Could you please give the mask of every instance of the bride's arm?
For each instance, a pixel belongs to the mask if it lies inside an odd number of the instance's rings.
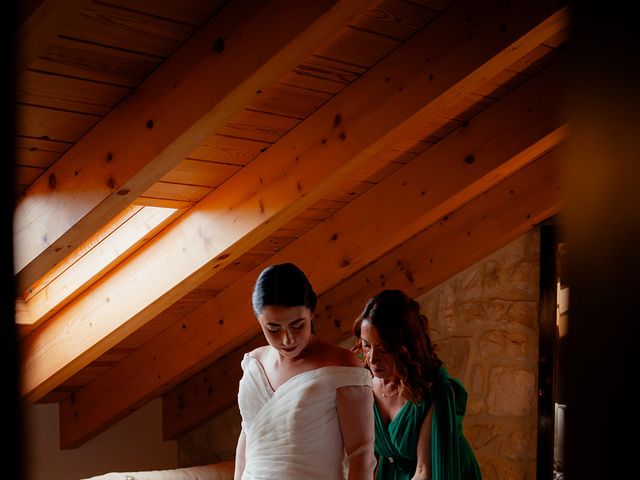
[[[245,458],[246,438],[243,430],[242,429],[238,439],[236,450],[235,464],[234,473],[234,480],[241,480],[244,471],[245,463]]]
[[[367,386],[346,386],[338,389],[336,396],[336,405],[342,436],[349,462],[349,480],[372,480],[376,464],[376,459],[374,453],[374,435],[373,396],[372,389]]]

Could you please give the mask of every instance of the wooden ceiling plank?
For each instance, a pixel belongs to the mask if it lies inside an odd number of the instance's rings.
[[[196,160],[187,158],[179,163],[176,167],[166,174],[160,181],[197,186],[202,186],[214,188],[220,185],[238,171],[241,167],[233,165],[223,164],[215,162]]]
[[[76,41],[65,37],[59,37],[32,63],[31,70],[48,74],[76,78],[133,89],[156,68],[163,60],[162,58],[124,50],[111,48],[106,46]]]
[[[144,192],[144,196],[153,198],[162,199],[183,201],[196,203],[208,195],[214,188],[192,185],[188,185],[164,182],[165,181],[158,181],[151,186],[148,190]]]
[[[21,104],[16,106],[16,133],[21,136],[30,137],[41,138],[45,140],[50,140],[73,143],[77,141],[99,121],[101,117],[94,115],[77,113],[34,106]],[[50,180],[46,179],[42,181],[48,185]]]
[[[63,30],[64,35],[74,39],[138,52],[161,57],[167,57],[195,31],[196,27],[178,22],[138,13],[130,9],[124,9],[98,3],[94,3],[82,11],[78,20]]]
[[[435,17],[438,13],[431,9],[401,0],[390,2],[368,9],[364,17],[358,21],[351,24],[358,28],[388,36],[395,39],[405,40]]]
[[[53,166],[43,179],[33,184],[17,204],[15,212],[14,242],[16,246],[15,261],[19,289],[24,289],[84,240],[202,143],[208,134],[224,126],[261,89],[274,83],[303,58],[327,36],[336,32],[362,4],[354,1],[335,4],[335,0],[325,0],[306,5],[290,0],[275,0],[260,9],[258,0],[240,0],[225,7],[119,105]]]
[[[225,4],[227,0],[175,0],[169,1],[147,0],[102,0],[101,3],[117,6],[156,16],[197,26],[201,25],[207,19],[218,9]]]
[[[160,335],[131,356],[128,361],[135,362],[136,368],[125,367],[126,361],[101,377],[101,381],[86,386],[77,393],[74,405],[67,406],[71,415],[65,415],[65,421],[69,421],[69,425],[64,426],[63,444],[70,446],[83,441],[127,412],[130,405],[138,405],[143,402],[171,382],[177,381],[190,373],[199,365],[210,361],[239,342],[250,338],[253,332],[253,321],[246,308],[249,303],[238,305],[237,298],[248,298],[254,277],[249,275],[227,288],[208,303],[206,308],[200,307],[197,315],[188,315],[189,319],[200,318],[184,327],[169,328],[165,334]],[[100,399],[105,389],[119,388],[114,385],[126,385],[123,391],[131,392],[128,399],[121,396],[105,405]],[[228,315],[217,309],[225,305],[224,298],[235,298],[239,310]],[[298,146],[296,132],[306,133],[305,126],[314,124],[307,121],[288,135]],[[368,98],[361,98],[363,92],[368,91],[354,84],[360,101],[370,105],[372,100]],[[347,103],[346,99],[347,89],[337,97],[344,108]],[[535,48],[535,42],[542,41],[545,35],[541,35],[530,43],[529,48]],[[346,155],[344,151],[336,150],[333,156],[325,154],[325,161],[335,155]],[[170,362],[164,363],[167,351],[173,351]],[[462,83],[466,85],[469,76],[461,73]],[[450,84],[444,91],[449,92],[458,90]],[[375,89],[371,87],[370,92],[377,98],[381,97]],[[504,67],[512,62],[514,58],[505,58]],[[493,54],[505,51],[502,44]],[[288,247],[281,252],[283,258],[289,258],[284,252],[288,252]],[[275,150],[279,147],[291,148],[287,145],[275,144]],[[374,118],[388,118],[391,116],[382,114]],[[206,339],[203,345],[191,343]],[[374,132],[373,139],[378,138],[381,132]],[[552,34],[555,28],[550,28],[545,34]],[[264,181],[265,188],[269,189],[270,182]],[[187,342],[192,348],[183,350]],[[83,412],[77,418],[73,415],[79,411]],[[335,168],[334,164],[329,164],[327,168]],[[270,148],[266,153],[276,153]],[[330,236],[322,239],[325,244]],[[308,119],[314,119],[320,111]],[[202,311],[213,312],[210,316]],[[263,204],[268,208],[270,201]],[[267,158],[261,155],[258,160]],[[154,357],[163,359],[154,361]],[[328,119],[333,124],[331,115]],[[317,177],[318,170],[313,170]],[[503,127],[502,122],[497,127]],[[496,66],[496,62],[489,62]],[[412,112],[416,108],[414,103]],[[273,172],[273,161],[271,167]]]
[[[243,166],[247,164],[270,146],[269,143],[229,137],[216,134],[208,137],[202,145],[189,154],[189,158],[212,161],[225,164]]]
[[[25,71],[39,56],[57,37],[59,32],[76,20],[82,10],[92,4],[92,0],[44,0],[21,26],[17,35],[17,45],[21,45],[18,57],[18,72]]]
[[[297,118],[287,117],[280,115],[248,110],[244,110],[220,130],[220,135],[257,141],[271,144],[277,141],[301,121]]]
[[[369,298],[383,288],[399,288],[414,296],[425,292],[527,232],[539,222],[560,211],[563,206],[563,196],[559,188],[559,176],[560,155],[556,149],[513,175],[453,213],[447,220],[431,226],[409,241],[319,296],[316,318],[316,331],[320,337],[337,344],[349,338],[352,323]],[[260,333],[252,338],[245,344],[218,360],[190,379],[177,386],[163,396],[163,435],[165,440],[174,439],[237,402],[237,384],[242,374],[233,360],[239,361],[243,353],[265,341]],[[73,411],[72,402],[66,400],[60,405],[66,420]],[[206,388],[201,387],[199,381],[207,378]],[[250,307],[244,307],[248,316]],[[256,323],[254,331],[260,330]]]
[[[366,31],[349,28],[344,31],[335,39],[329,42],[313,55],[323,58],[331,59],[345,65],[351,65],[368,68],[373,66],[392,50],[402,43],[400,41],[378,34]]]
[[[251,108],[256,110],[300,119],[304,119],[315,111],[323,104],[331,98],[330,94],[314,91],[280,83],[278,83],[265,91],[252,102]]]
[[[300,64],[289,73],[282,81],[283,84],[327,94],[336,94],[359,78],[368,70],[363,66],[345,64],[328,58],[324,58],[313,55]]]
[[[157,198],[141,196],[136,199],[131,205],[144,206],[148,206],[166,208],[183,209],[187,209],[193,206],[195,202],[182,200]]]
[[[46,168],[31,166],[15,165],[14,168],[14,173],[15,183],[19,185],[24,185],[28,186],[44,172]]]
[[[47,168],[65,152],[70,148],[71,143],[50,141],[42,139],[18,136],[15,141],[16,151],[16,164],[20,165]]]
[[[127,88],[53,75],[49,75],[39,72],[34,72],[27,70],[23,74],[18,86],[17,101],[22,103],[97,115],[104,115],[114,107],[131,90]]]
[[[73,145],[70,143],[36,138],[16,136],[16,147],[31,151],[43,151],[55,153],[64,153]]]

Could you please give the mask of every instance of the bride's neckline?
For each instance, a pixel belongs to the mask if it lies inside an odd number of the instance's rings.
[[[303,375],[315,372],[317,373],[322,370],[330,368],[351,369],[359,369],[362,367],[343,365],[324,365],[299,372],[294,374],[276,388],[275,389],[268,375],[265,367],[260,360],[250,355],[248,355],[251,360],[255,361],[259,368],[265,382],[273,394],[275,393],[295,379]]]

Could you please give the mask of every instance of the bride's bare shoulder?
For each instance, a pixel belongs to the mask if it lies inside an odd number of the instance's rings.
[[[319,340],[318,346],[322,354],[324,361],[327,365],[350,366],[358,367],[362,366],[361,363],[355,354],[351,351],[343,347],[327,342],[323,340]]]
[[[269,346],[265,344],[265,346],[258,347],[248,353],[249,356],[261,362],[265,357],[268,351]]]

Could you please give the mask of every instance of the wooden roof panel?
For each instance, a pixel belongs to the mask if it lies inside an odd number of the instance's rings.
[[[178,183],[172,183],[164,181],[160,181],[151,186],[142,196],[142,198],[152,198],[162,200],[175,200],[185,202],[195,203],[203,198],[213,190],[213,188],[205,186],[189,185]]]
[[[365,31],[354,28],[347,28],[336,38],[332,40],[314,53],[315,56],[337,62],[341,64],[358,66],[364,68],[370,68],[401,43],[400,41],[372,32]]]
[[[48,47],[30,67],[31,71],[38,71],[56,74],[69,77],[96,81],[123,87],[134,88],[154,69],[162,62],[162,58],[137,53],[73,40],[66,38],[58,38],[52,45]]]
[[[354,27],[363,30],[380,34],[396,40],[405,40],[437,16],[438,12],[430,8],[415,3],[404,1],[397,1],[395,2],[386,2],[367,9],[362,16],[352,23]]]
[[[300,119],[306,118],[328,100],[333,96],[328,93],[320,92],[282,83],[279,83],[266,89],[260,93],[252,103],[251,108],[252,110]]]
[[[102,116],[106,114],[125,96],[129,93],[130,89],[102,83],[92,82],[74,78],[66,77],[27,70],[23,74],[19,83],[16,98],[19,103],[34,105],[81,113],[85,113]]]
[[[195,26],[200,26],[213,14],[226,3],[226,0],[165,0],[161,1],[153,0],[96,0],[96,3],[107,5],[118,6],[124,9],[178,22]]]
[[[195,150],[189,154],[188,158],[203,160],[207,160],[218,163],[239,166],[245,165],[255,158],[262,152],[266,150],[270,144],[266,142],[254,140],[250,140],[226,136],[217,134],[213,134],[206,138],[204,142]]]
[[[299,119],[295,118],[252,110],[252,104],[238,115],[219,131],[220,135],[231,137],[262,142],[271,144],[277,141],[299,123]]]
[[[495,48],[499,40],[476,26],[454,28],[480,35],[466,50],[450,47],[463,38],[450,33],[465,10],[478,10],[478,17],[493,22],[485,8],[467,1],[443,21],[439,16],[452,2],[432,0],[383,0],[372,3],[339,32],[271,84],[252,90],[253,98],[219,127],[201,136],[205,139],[133,202],[137,205],[188,207],[202,216],[201,230],[191,217],[193,231],[187,242],[147,250],[162,258],[173,250],[193,250],[156,270],[183,269],[190,278],[178,277],[165,298],[144,297],[143,315],[131,305],[123,315],[127,336],[114,335],[103,342],[112,346],[43,396],[46,401],[61,401],[64,445],[74,445],[128,411],[125,403],[102,406],[99,392],[144,377],[144,387],[135,388],[119,401],[134,405],[151,393],[170,387],[192,371],[186,359],[164,365],[182,346],[198,342],[196,330],[206,324],[201,315],[211,315],[209,327],[221,331],[220,349],[213,353],[209,344],[199,347],[197,362],[226,352],[232,343],[248,340],[244,316],[240,326],[229,327],[223,312],[246,312],[250,297],[241,305],[230,306],[251,282],[249,277],[268,262],[287,260],[290,254],[311,271],[323,292],[339,279],[352,278],[367,261],[379,262],[368,269],[376,274],[413,276],[403,257],[401,263],[374,260],[397,230],[380,231],[380,252],[360,258],[359,231],[349,230],[365,212],[383,223],[406,190],[416,198],[402,205],[425,221],[411,226],[416,232],[446,210],[491,186],[484,176],[471,185],[463,184],[472,162],[460,162],[458,174],[441,183],[447,187],[459,181],[462,189],[427,214],[419,210],[424,200],[439,192],[437,162],[446,160],[443,149],[457,152],[449,135],[454,135],[497,102],[542,73],[557,58],[564,36],[533,24],[542,43],[536,46],[529,35],[523,55]],[[23,118],[18,145],[18,187],[29,185],[92,126],[81,120],[98,120],[115,106],[222,5],[222,1],[95,0],[24,73],[19,98]],[[225,207],[267,211],[265,218],[255,215],[253,230],[237,233],[238,252],[224,262],[200,253],[219,248],[202,202],[226,191]],[[324,175],[324,159],[339,170],[335,157],[350,155],[363,154],[361,162],[321,195],[305,191],[295,216],[278,226],[271,209],[283,208],[277,182],[284,191],[297,183],[300,191]],[[370,68],[384,64],[418,34],[432,40],[401,53],[385,75]],[[433,173],[420,182],[435,181],[425,198],[414,175],[391,187],[410,168]],[[296,149],[318,161],[299,175],[291,152]],[[322,329],[335,337],[335,320],[348,310],[342,298],[327,296],[340,310]],[[500,69],[486,64],[467,62],[486,53],[500,56]],[[496,178],[509,175],[512,163],[533,161],[527,155],[497,168]],[[134,265],[150,265],[141,258],[122,268],[140,281]],[[270,184],[254,201],[238,200],[262,190],[258,178]],[[217,261],[222,266],[209,279],[200,274]],[[82,411],[87,425],[78,426],[72,411]],[[153,360],[148,352],[167,351],[167,359]],[[96,298],[109,298],[124,299],[97,288]],[[532,20],[512,15],[516,29]],[[438,65],[434,81],[429,80],[429,61]],[[231,215],[221,229],[235,230]],[[362,141],[375,152],[366,158]],[[527,222],[521,219],[512,223],[522,230]],[[67,400],[70,392],[79,393],[74,403]],[[214,239],[206,245],[199,245],[202,236]],[[202,314],[215,303],[221,310]],[[387,82],[394,87],[373,92]],[[420,267],[420,283],[428,269]],[[358,115],[372,115],[366,124]],[[421,29],[434,24],[428,35]],[[377,143],[382,134],[391,140]],[[414,86],[411,96],[402,90]],[[361,293],[355,286],[343,290]],[[96,322],[103,315],[94,309]],[[197,95],[184,101],[198,102]],[[362,233],[375,226],[365,224]],[[268,170],[274,164],[282,171]],[[399,67],[405,73],[394,76]],[[322,250],[331,241],[332,249]]]
[[[17,135],[64,142],[76,142],[100,120],[100,117],[93,115],[76,113],[21,104],[16,107],[16,131]]]
[[[360,66],[351,64],[347,64],[328,58],[321,57],[316,55],[312,55],[297,66],[280,81],[284,84],[296,86],[302,88],[322,93],[336,94],[349,85],[366,72],[367,68]]]
[[[238,171],[242,167],[221,163],[187,158],[181,162],[161,179],[162,182],[186,184],[187,185],[214,188],[220,185]]]
[[[129,51],[165,58],[171,54],[179,45],[195,31],[195,27],[187,24],[155,16],[139,13],[129,8],[119,8],[105,4],[93,3],[90,7],[83,9],[78,21],[74,22],[63,32],[63,36],[72,39]]]
[[[69,149],[72,144],[69,142],[65,142],[18,136],[16,138],[16,151],[15,164],[20,165],[47,168],[55,162],[63,153]]]

